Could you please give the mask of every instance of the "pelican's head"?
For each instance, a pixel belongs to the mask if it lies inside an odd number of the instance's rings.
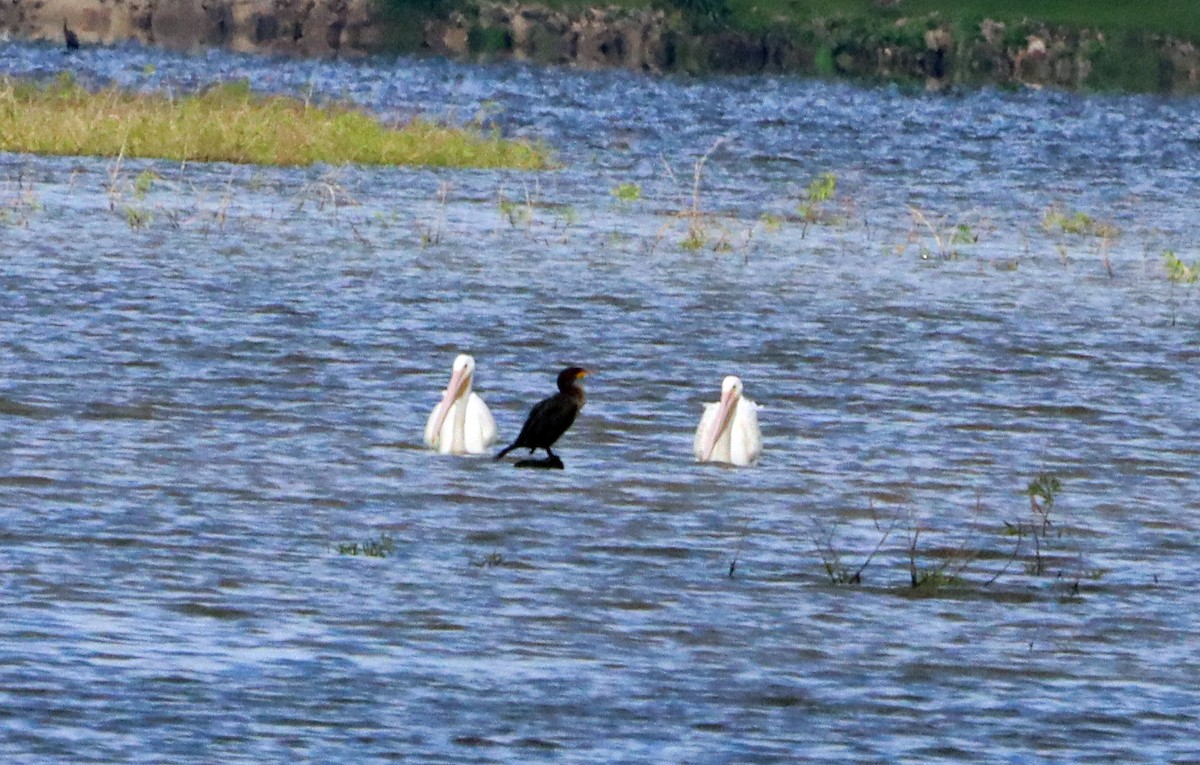
[[[452,376],[461,373],[468,378],[472,377],[476,366],[475,360],[471,355],[465,354],[459,354],[454,360],[452,368]]]
[[[729,398],[736,399],[742,397],[743,388],[743,384],[739,377],[732,375],[728,375],[723,379],[722,388],[722,400]]]
[[[701,450],[701,461],[706,462],[710,460],[714,449],[724,433],[728,430],[743,392],[743,384],[739,377],[732,375],[728,375],[722,381],[722,391],[717,413],[708,432],[704,434]]]

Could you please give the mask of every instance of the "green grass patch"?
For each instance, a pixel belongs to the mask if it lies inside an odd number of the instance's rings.
[[[1200,38],[1200,15],[1193,0],[1146,0],[1136,3],[1123,3],[1100,0],[906,0],[887,8],[873,0],[727,0],[731,23],[752,28],[787,22],[802,22],[815,18],[873,19],[887,21],[902,17],[915,18],[934,13],[949,21],[973,23],[988,17],[997,21],[1014,22],[1028,19],[1033,21],[1113,32],[1156,33],[1191,39]]]
[[[630,182],[621,184],[614,188],[612,192],[613,196],[621,202],[628,203],[636,202],[642,198],[642,190],[639,184]]]
[[[131,92],[111,87],[91,93],[65,74],[47,85],[0,77],[0,150],[47,155],[159,158],[184,162],[226,162],[280,166],[305,166],[315,164],[416,165],[459,168],[506,168],[536,170],[549,168],[554,162],[545,146],[507,139],[476,126],[453,127],[418,118],[401,125],[387,125],[367,114],[345,106],[317,106],[295,97],[254,95],[246,83],[224,84],[184,97]]]
[[[1116,32],[1153,33],[1200,40],[1200,19],[1195,0],[1142,0],[1138,2],[1116,2],[1112,0],[907,0],[889,5],[875,0],[609,0],[602,5],[615,5],[630,9],[660,7],[706,17],[718,17],[735,28],[765,31],[818,19],[876,20],[882,23],[894,22],[899,17],[916,18],[935,13],[947,21],[972,24],[986,18],[1004,22],[1031,21]],[[577,10],[596,3],[585,0],[540,0],[550,7]]]
[[[1200,260],[1189,265],[1176,255],[1174,251],[1167,250],[1163,257],[1169,280],[1175,284],[1196,284],[1200,277]]]

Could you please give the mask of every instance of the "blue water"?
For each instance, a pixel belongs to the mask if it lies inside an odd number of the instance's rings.
[[[1200,294],[1167,278],[1163,251],[1200,261],[1200,100],[1026,92],[933,96],[778,78],[653,79],[630,74],[416,61],[315,62],[123,48],[86,50],[69,59],[53,48],[6,44],[2,72],[181,91],[243,77],[262,90],[353,101],[389,120],[424,114],[545,141],[564,166],[546,173],[319,167],[299,170],[0,154],[0,755],[8,762],[953,762],[1193,762],[1200,703],[1197,643]],[[460,350],[476,355],[476,384],[508,441],[566,363],[590,366],[587,408],[558,446],[565,471],[525,471],[485,459],[441,458],[424,450],[420,434]],[[765,455],[753,469],[694,465],[690,443],[701,410],[732,372],[761,405]],[[838,190],[807,226],[798,208],[811,179],[835,172]],[[1042,473],[1061,481],[1048,518],[1033,512],[1025,488]],[[1091,215],[1093,233],[1073,234],[1043,223],[1053,211]],[[621,203],[613,190],[631,182],[642,198]],[[360,554],[364,542],[384,542],[384,558]]]

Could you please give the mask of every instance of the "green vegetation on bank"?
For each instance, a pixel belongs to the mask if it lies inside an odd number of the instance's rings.
[[[935,14],[951,23],[976,23],[984,19],[1006,22],[1030,21],[1110,32],[1153,33],[1200,41],[1200,15],[1195,0],[1142,0],[1138,2],[1118,2],[1114,0],[898,0],[891,2],[876,0],[605,0],[599,3],[576,0],[539,0],[539,4],[564,9],[611,5],[629,8],[652,8],[675,9],[697,16],[721,20],[735,28],[760,29],[806,23],[814,19],[834,19],[895,22],[898,18],[915,18]],[[392,0],[401,4],[413,0]]]
[[[1047,86],[1084,90],[1200,93],[1200,17],[1194,0],[1147,0],[1138,4],[1101,0],[516,0],[383,0],[409,33],[395,38],[398,49],[427,50],[482,61],[509,56],[534,62],[698,74],[780,72],[907,84],[928,88],[987,85],[1004,87]],[[414,13],[434,22],[428,27],[410,23]]]
[[[0,77],[0,150],[48,155],[125,156],[195,162],[217,161],[282,166],[305,166],[317,163],[487,168],[544,169],[553,162],[545,147],[504,139],[477,126],[449,127],[418,118],[399,126],[389,126],[362,112],[344,107],[318,107],[298,98],[255,95],[245,83],[227,84],[183,97],[129,92],[113,87],[91,93],[66,75],[47,85]]]
[[[715,15],[732,28],[759,33],[783,30],[784,34],[804,38],[804,25],[824,27],[829,33],[826,62],[817,61],[822,74],[835,74],[830,54],[838,48],[853,52],[864,48],[868,63],[874,50],[895,46],[917,53],[926,47],[925,31],[937,27],[951,31],[956,44],[944,65],[966,81],[990,81],[999,69],[1001,82],[1005,80],[1007,64],[982,60],[964,42],[981,39],[984,21],[1003,23],[998,42],[1005,48],[1020,50],[1027,46],[1031,37],[1044,38],[1047,31],[1065,43],[1074,68],[1084,63],[1077,84],[1088,89],[1138,91],[1194,91],[1193,74],[1179,70],[1166,53],[1162,37],[1200,43],[1200,7],[1195,0],[1146,0],[1120,3],[1115,0],[897,0],[893,2],[874,0],[667,0],[683,5],[699,3],[720,8]],[[1027,72],[1036,81],[1046,76]]]
[[[1141,0],[1134,2],[1111,0],[904,0],[888,12],[893,14],[916,15],[936,13],[945,18],[971,21],[987,18],[1008,22],[1025,19],[1080,28],[1092,28],[1110,32],[1137,32],[1161,34],[1195,39],[1200,36],[1200,13],[1194,0]],[[857,0],[852,3],[839,3],[863,8],[873,5],[869,0]],[[824,1],[831,5],[839,5],[831,0]]]
[[[872,0],[706,0],[715,3],[725,2],[731,20],[735,25],[760,27],[783,20],[794,22],[817,18],[842,17],[848,19],[894,21],[901,17],[913,18],[934,14],[953,23],[976,23],[984,19],[1006,22],[1031,21],[1111,32],[1155,33],[1195,39],[1200,37],[1200,15],[1194,0],[1143,0],[1135,3],[1098,0],[903,0],[893,3],[881,3]]]

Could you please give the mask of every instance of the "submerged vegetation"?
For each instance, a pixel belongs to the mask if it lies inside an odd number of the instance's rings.
[[[1054,473],[1041,473],[1029,483],[1024,493],[1029,497],[1029,512],[995,526],[982,522],[983,506],[978,499],[961,540],[954,541],[951,534],[937,533],[911,512],[895,514],[890,522],[884,525],[872,505],[871,517],[877,542],[854,553],[859,560],[849,563],[845,562],[851,552],[840,547],[835,528],[814,517],[806,535],[831,585],[863,585],[868,567],[879,558],[889,558],[893,566],[905,568],[908,575],[902,591],[927,597],[948,589],[955,592],[987,589],[1014,572],[1037,578],[1047,578],[1065,587],[1068,597],[1080,595],[1082,582],[1099,580],[1105,572],[1087,562],[1080,547],[1070,542],[1087,533],[1084,529],[1059,525],[1051,516],[1062,487],[1061,481]],[[901,535],[903,545],[887,549],[887,541]],[[989,530],[1000,542],[990,543],[980,535]],[[1006,537],[1012,549],[1004,551]],[[927,543],[931,535],[936,543]]]
[[[627,182],[619,185],[613,189],[612,194],[619,201],[625,203],[631,203],[640,200],[642,196],[642,191],[641,186],[635,183]]]
[[[1111,223],[1097,219],[1090,215],[1081,211],[1069,210],[1059,203],[1048,207],[1043,216],[1043,228],[1048,232],[1113,239],[1119,234],[1119,230]]]
[[[489,168],[544,169],[553,163],[545,147],[503,138],[478,126],[454,127],[416,118],[402,125],[388,126],[368,114],[343,106],[317,106],[295,97],[255,95],[246,83],[224,84],[185,97],[129,92],[113,87],[91,92],[65,74],[47,85],[0,77],[0,150],[35,154],[157,158],[186,162],[223,162],[285,166],[305,166],[317,163]]]
[[[1069,258],[1067,240],[1073,237],[1081,237],[1091,239],[1095,245],[1095,251],[1110,278],[1114,273],[1110,254],[1113,242],[1120,236],[1120,229],[1114,224],[1094,217],[1081,211],[1067,209],[1060,203],[1054,203],[1043,213],[1042,226],[1047,235],[1059,238],[1057,249],[1061,259],[1065,264]]]
[[[1167,277],[1172,286],[1173,301],[1172,312],[1172,325],[1177,322],[1180,301],[1195,293],[1196,286],[1200,278],[1200,260],[1188,264],[1172,250],[1167,250],[1163,255],[1163,261]],[[1185,291],[1183,296],[1174,296],[1175,288],[1181,288]]]
[[[1175,284],[1195,284],[1200,276],[1200,260],[1189,265],[1176,255],[1174,251],[1167,250],[1164,254],[1164,260],[1169,280]]]
[[[361,542],[354,541],[350,542],[340,542],[336,544],[336,550],[340,555],[385,558],[391,556],[395,551],[395,540],[385,532],[381,532],[377,539],[367,539]]]
[[[823,205],[833,197],[837,186],[837,177],[835,173],[825,172],[815,178],[810,182],[798,207],[803,223],[801,237],[806,236],[808,225],[824,221]]]

